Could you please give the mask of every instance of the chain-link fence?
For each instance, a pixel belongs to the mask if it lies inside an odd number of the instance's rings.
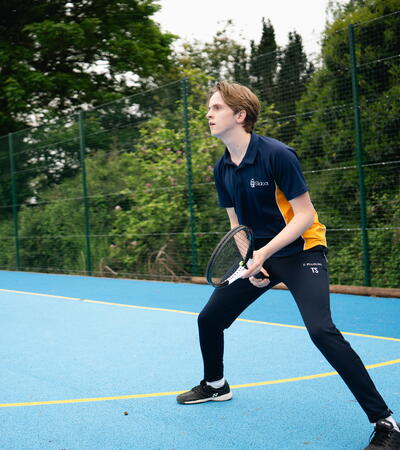
[[[212,170],[224,147],[209,134],[205,118],[207,90],[210,80],[200,77],[182,80],[57,121],[0,137],[0,234],[0,269],[176,280],[202,275],[211,251],[228,226],[227,214],[217,204]],[[399,130],[400,126],[399,13],[334,31],[322,45],[323,58],[313,61],[305,56],[295,34],[288,49],[250,59],[234,69],[235,79],[253,88],[263,101],[263,110],[256,131],[279,139],[293,146],[298,152],[319,218],[327,227],[332,283],[386,287],[399,287],[400,256]]]

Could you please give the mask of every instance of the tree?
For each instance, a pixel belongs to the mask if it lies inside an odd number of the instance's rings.
[[[160,31],[159,26],[150,18],[160,7],[152,0],[107,0],[72,2],[65,0],[15,0],[9,5],[3,6],[0,23],[0,135],[25,127],[32,122],[33,115],[41,120],[46,115],[57,115],[74,112],[83,105],[92,106],[104,103],[132,91],[131,83],[143,87],[155,82],[157,75],[167,71],[171,65],[171,45],[175,36]]]
[[[269,19],[268,19],[267,23],[263,17],[262,22],[262,35],[259,44],[255,44],[255,42],[251,40],[250,67],[250,73],[253,87],[259,94],[261,98],[269,104],[274,103],[274,87],[276,75],[279,54],[279,50],[275,38],[275,31],[273,26]]]
[[[294,31],[289,33],[287,46],[282,50],[279,63],[279,70],[277,76],[275,95],[274,94],[276,108],[284,118],[296,114],[296,102],[301,98],[305,91],[308,82],[313,71],[313,66],[308,60],[303,48],[302,39],[300,35]],[[288,123],[282,129],[280,137],[289,143],[296,132],[293,119],[288,118]]]
[[[248,67],[248,59],[245,47],[241,48],[236,48],[234,55],[234,64],[233,79],[239,83],[247,86],[251,86],[250,75]]]
[[[35,186],[46,184],[50,186],[61,181],[64,177],[74,175],[79,165],[77,115],[70,116],[83,107],[89,108],[155,84],[158,75],[167,72],[173,63],[171,58],[174,35],[162,33],[151,17],[160,7],[152,0],[135,0],[70,2],[66,0],[16,0],[1,8],[0,25],[0,136],[40,122],[46,125],[17,133],[14,139],[16,157],[18,204],[35,194]],[[0,172],[1,176],[0,200],[2,205],[9,205],[10,167],[8,148],[4,140],[1,144]],[[134,116],[132,112],[125,112],[125,116]]]
[[[217,31],[210,42],[203,42],[196,40],[193,42],[185,42],[182,50],[177,53],[176,57],[178,72],[176,73],[177,78],[183,75],[186,75],[196,69],[215,82],[221,79],[232,80],[239,76],[243,83],[246,79],[247,59],[245,47],[229,36],[233,26],[232,21],[227,21],[223,28]]]

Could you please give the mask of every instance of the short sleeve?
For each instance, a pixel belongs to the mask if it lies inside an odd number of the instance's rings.
[[[284,194],[287,200],[291,200],[308,191],[308,187],[304,178],[299,160],[295,152],[287,147],[278,150],[275,155],[273,168],[275,181],[280,189]]]
[[[215,185],[217,192],[220,207],[229,208],[234,206],[231,198],[228,191],[225,186],[220,175],[219,167],[218,163],[214,168],[214,177]]]

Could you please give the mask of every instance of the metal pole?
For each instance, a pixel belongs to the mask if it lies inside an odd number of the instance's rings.
[[[15,268],[20,271],[20,256],[19,233],[18,217],[17,198],[17,192],[15,170],[15,158],[14,149],[13,134],[9,132],[8,136],[9,152],[11,179],[12,206],[14,227],[15,249],[16,261]]]
[[[352,80],[353,104],[354,112],[356,153],[357,157],[357,167],[360,198],[360,215],[362,234],[363,257],[364,275],[364,283],[367,287],[371,285],[370,278],[370,272],[369,249],[368,237],[367,218],[366,205],[365,182],[363,164],[363,156],[362,133],[360,109],[359,88],[357,72],[357,62],[355,48],[354,25],[350,24],[348,27]]]
[[[84,110],[79,113],[79,125],[80,147],[80,161],[82,172],[83,201],[84,211],[84,227],[86,246],[86,271],[88,275],[92,275],[92,266],[91,255],[90,236],[89,213],[88,191],[87,182],[85,160],[86,145],[85,140],[85,128],[84,124],[85,116]]]
[[[181,89],[183,104],[183,122],[184,130],[185,150],[187,165],[188,198],[191,233],[192,273],[193,276],[198,275],[197,242],[196,235],[196,222],[194,208],[193,185],[192,163],[191,158],[191,147],[189,125],[188,98],[188,78],[181,79]]]

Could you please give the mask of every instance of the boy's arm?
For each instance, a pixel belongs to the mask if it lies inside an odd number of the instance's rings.
[[[229,218],[231,229],[239,225],[239,221],[234,208],[232,207],[230,208],[226,208],[227,213]]]
[[[246,278],[251,277],[259,272],[264,262],[279,250],[288,245],[298,238],[300,236],[313,224],[315,211],[308,193],[307,192],[289,201],[293,210],[294,216],[290,222],[266,245],[258,250],[255,251],[253,255],[253,263],[247,271],[243,273],[242,278]]]

